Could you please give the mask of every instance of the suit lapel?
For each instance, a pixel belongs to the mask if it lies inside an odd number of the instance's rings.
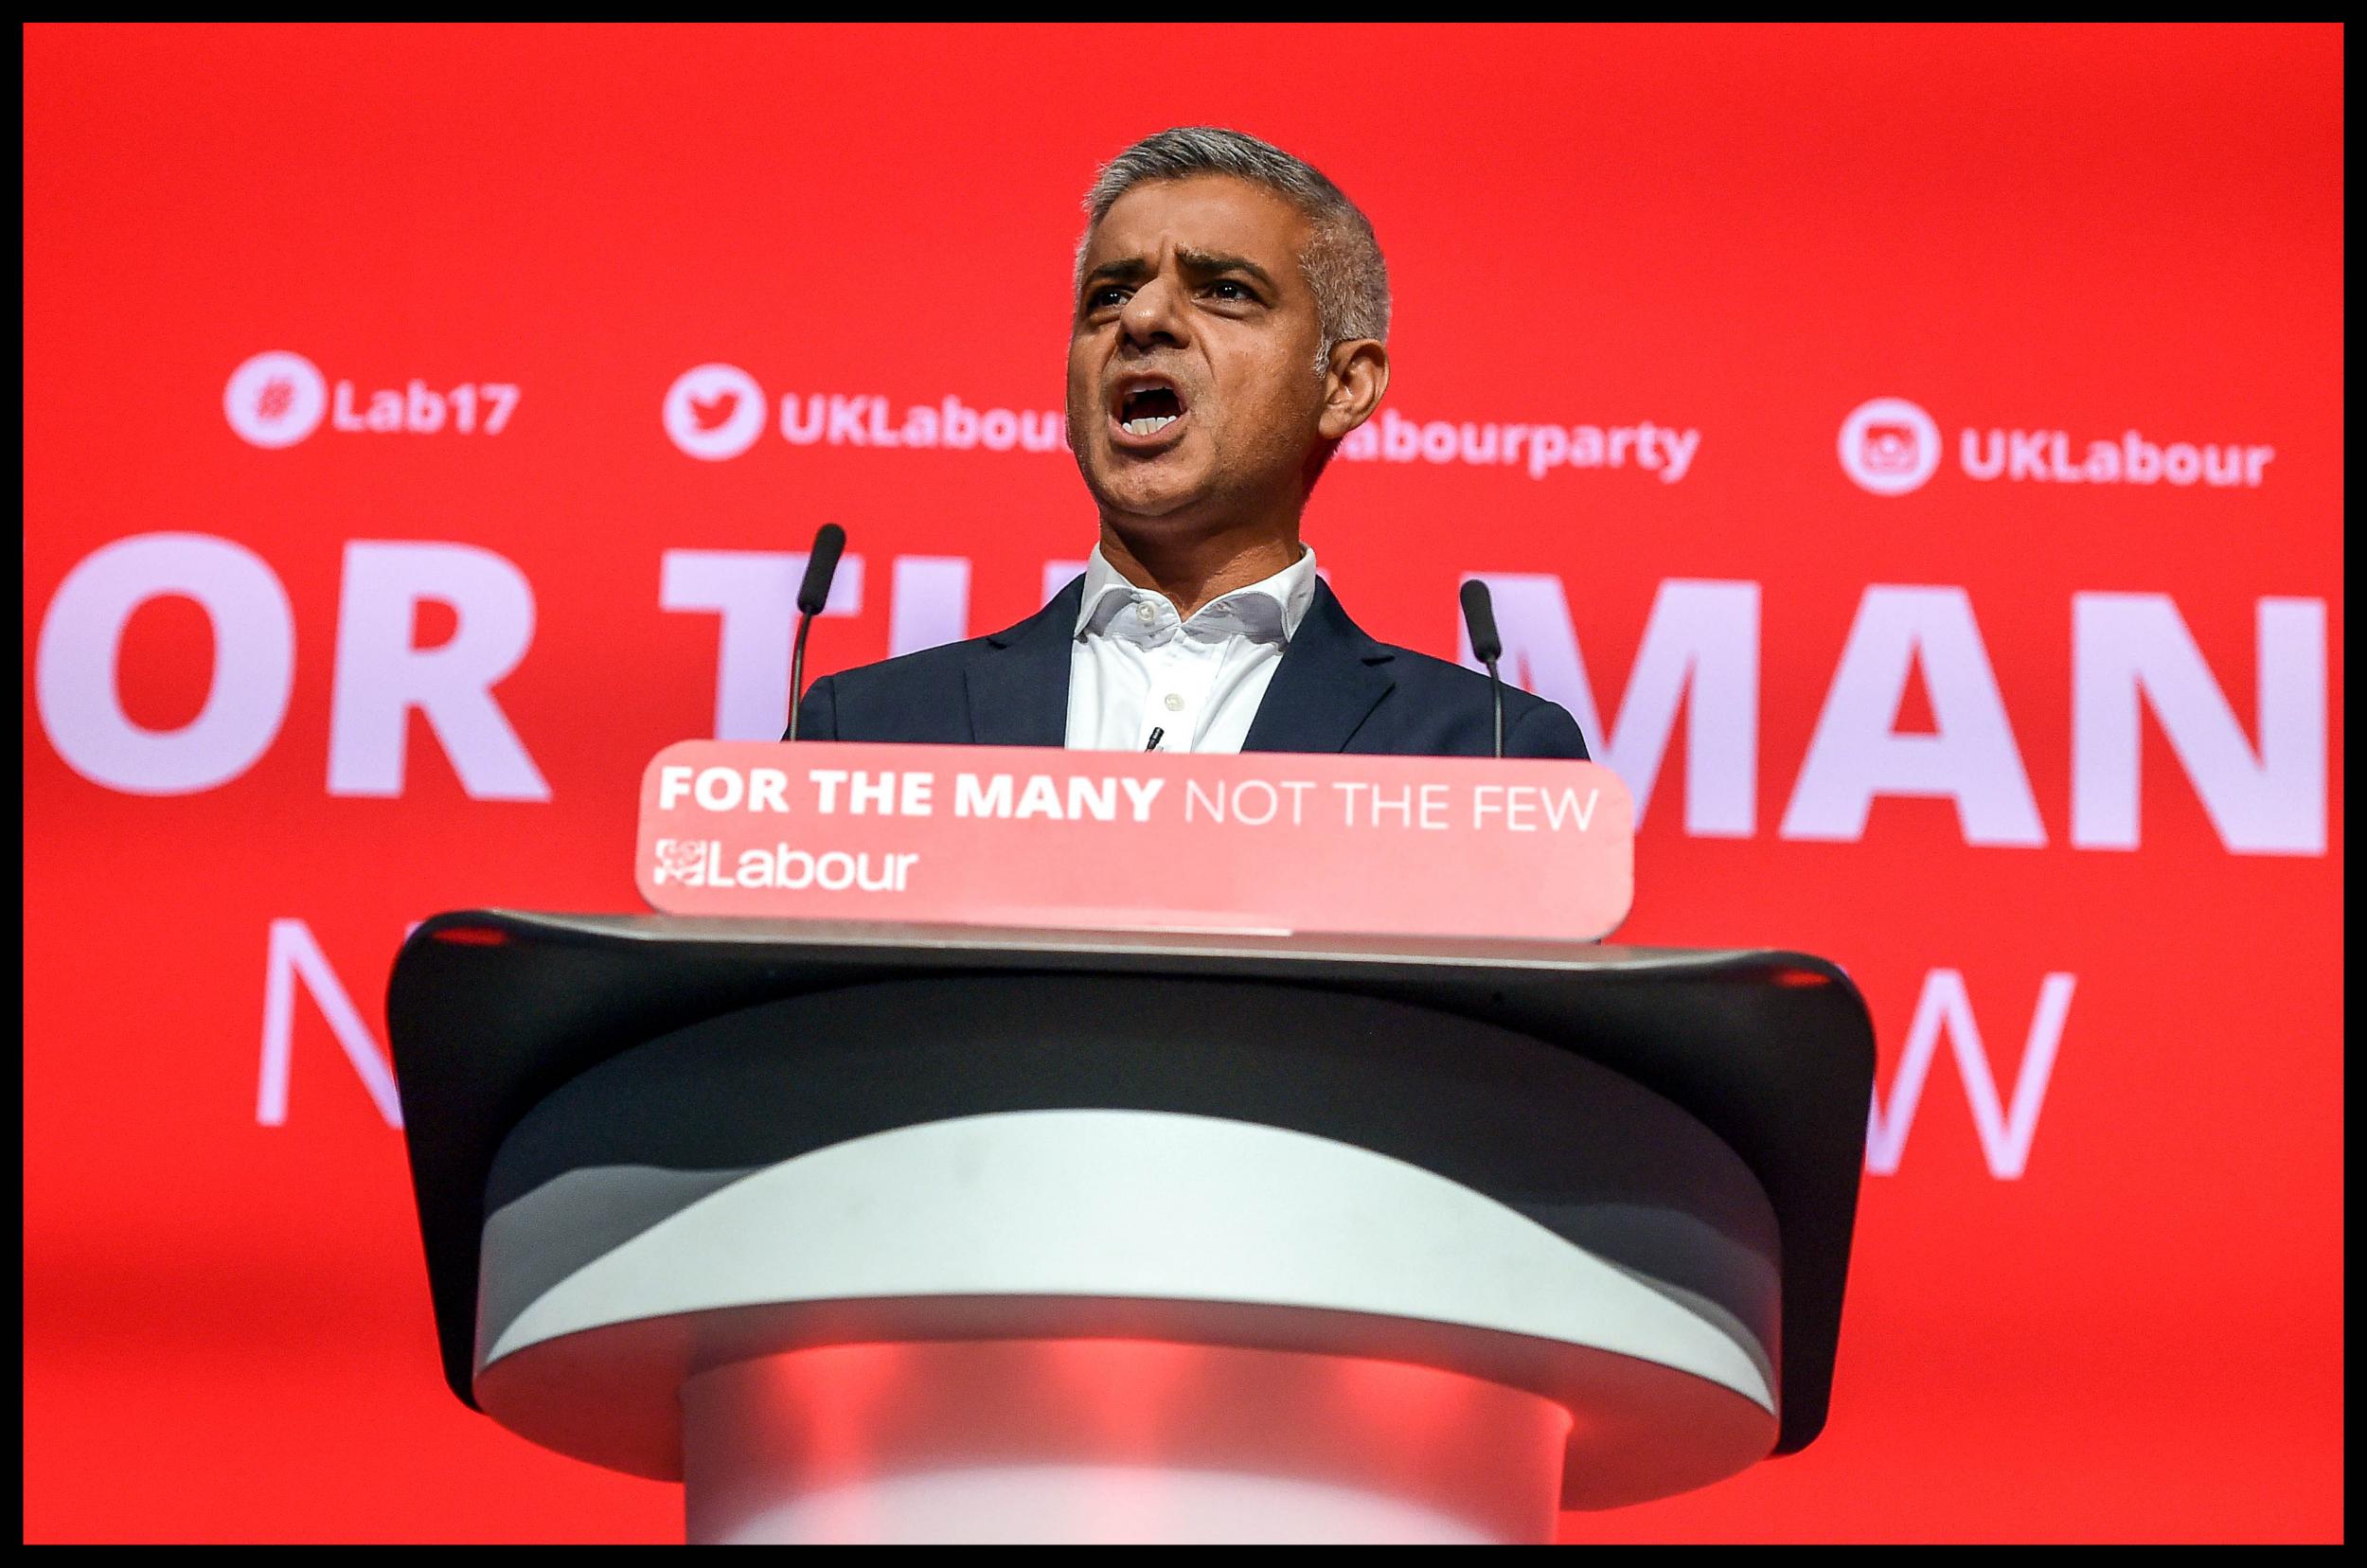
[[[1242,747],[1245,752],[1334,753],[1344,751],[1371,712],[1396,684],[1385,667],[1393,655],[1354,625],[1328,588],[1319,581],[1314,600],[1280,661]]]
[[[1072,635],[1081,602],[1083,579],[1080,575],[1035,615],[1006,630],[985,638],[986,648],[967,664],[965,677],[972,739],[980,744],[1061,746],[1065,740]]]

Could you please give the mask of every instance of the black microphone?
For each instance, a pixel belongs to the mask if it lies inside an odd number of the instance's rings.
[[[1493,614],[1491,595],[1485,581],[1474,578],[1464,582],[1459,595],[1473,654],[1485,664],[1490,679],[1493,703],[1493,755],[1500,760],[1504,756],[1504,694],[1498,664],[1504,650]]]
[[[803,667],[808,636],[813,617],[822,612],[845,542],[845,530],[833,523],[826,523],[817,530],[803,580],[795,601],[801,615],[794,638],[791,675],[790,713],[786,739],[793,742],[797,738],[803,685]]]

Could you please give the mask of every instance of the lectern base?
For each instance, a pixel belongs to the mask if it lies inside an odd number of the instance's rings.
[[[693,1543],[968,1542],[1545,1542],[1555,1532],[1571,1414],[1552,1399],[1444,1370],[1345,1357],[1137,1341],[1080,1340],[849,1345],[804,1350],[718,1366],[682,1386],[686,1531]]]

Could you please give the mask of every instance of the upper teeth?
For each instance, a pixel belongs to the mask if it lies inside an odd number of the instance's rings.
[[[1157,415],[1142,417],[1123,421],[1122,427],[1130,434],[1140,437],[1153,434],[1173,422],[1178,416],[1172,415]]]

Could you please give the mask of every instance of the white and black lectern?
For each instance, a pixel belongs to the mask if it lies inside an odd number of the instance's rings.
[[[602,1466],[684,1483],[692,1541],[1546,1541],[1560,1508],[1606,1508],[1697,1488],[1810,1442],[1825,1419],[1875,1060],[1863,1002],[1838,968],[1800,953],[1333,938],[1080,934],[472,911],[436,917],[406,942],[391,981],[389,1025],[446,1375],[456,1396],[528,1440]]]

